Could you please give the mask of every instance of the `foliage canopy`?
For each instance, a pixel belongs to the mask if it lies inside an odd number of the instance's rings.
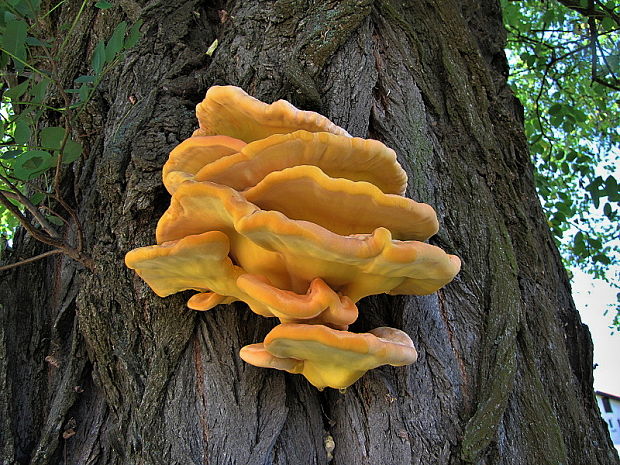
[[[525,128],[536,170],[537,189],[548,217],[548,221],[566,265],[583,269],[597,277],[609,280],[620,259],[620,246],[618,224],[620,194],[617,161],[620,156],[620,39],[620,9],[615,1],[583,0],[511,1],[503,0],[504,17],[508,36],[508,51],[511,68],[510,81],[525,109]]]
[[[7,0],[0,2],[0,71],[2,78],[0,108],[0,240],[0,252],[19,224],[25,227],[35,239],[52,246],[53,250],[34,258],[42,258],[53,253],[63,253],[87,265],[87,254],[83,249],[80,226],[75,211],[60,191],[60,180],[64,170],[83,155],[83,145],[80,141],[79,115],[84,110],[106,73],[122,60],[124,52],[140,39],[139,22],[130,27],[123,21],[116,26],[108,40],[98,40],[84,69],[85,74],[68,78],[60,75],[58,63],[65,54],[76,34],[81,34],[77,27],[86,9],[104,10],[114,6],[108,2],[83,0],[80,7],[72,18],[59,17],[61,1],[50,6],[40,0]],[[58,228],[67,225],[77,229],[75,244],[64,240]],[[46,34],[49,22],[63,22],[59,28],[67,33],[61,37]]]

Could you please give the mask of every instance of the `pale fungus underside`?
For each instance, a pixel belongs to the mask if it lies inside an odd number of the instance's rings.
[[[409,336],[402,331],[383,327],[360,335],[345,330],[358,318],[357,300],[379,293],[424,295],[432,293],[452,280],[461,267],[459,258],[423,242],[439,230],[435,211],[428,205],[403,197],[407,179],[393,151],[378,141],[355,138],[320,114],[299,110],[284,100],[268,105],[231,86],[212,87],[197,108],[199,129],[174,149],[163,169],[163,183],[172,195],[171,204],[156,226],[157,245],[130,250],[125,260],[160,297],[189,289],[200,291],[187,302],[190,309],[207,310],[219,305],[243,300],[256,314],[281,320],[262,342],[241,348],[241,358],[254,365],[303,374],[315,387],[347,388],[368,370],[386,364],[398,366],[414,363],[418,355]]]

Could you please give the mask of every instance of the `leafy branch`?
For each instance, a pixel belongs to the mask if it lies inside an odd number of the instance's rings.
[[[528,0],[520,1],[502,0],[508,39],[507,48],[512,70],[511,84],[526,110],[525,126],[536,171],[537,188],[548,218],[549,225],[567,265],[578,267],[600,278],[606,278],[611,266],[620,260],[618,217],[620,213],[620,197],[614,165],[620,152],[620,95],[620,67],[620,18],[617,12],[617,2],[601,0]]]
[[[0,70],[2,74],[0,111],[0,254],[12,236],[17,225],[21,225],[33,238],[52,247],[51,251],[4,266],[0,266],[0,271],[61,253],[92,269],[93,264],[85,250],[83,230],[76,211],[62,195],[61,184],[64,168],[80,158],[83,151],[82,144],[74,138],[76,123],[102,80],[124,57],[125,52],[136,44],[140,37],[140,21],[130,27],[124,21],[117,25],[109,39],[97,42],[90,60],[91,74],[78,76],[70,89],[62,84],[57,64],[87,8],[91,7],[90,0],[83,0],[64,37],[46,40],[33,34],[46,19],[62,6],[65,0],[60,1],[44,12],[40,12],[41,0],[14,0],[0,3]],[[49,119],[55,114],[60,125],[39,128],[39,120],[45,110]],[[74,240],[70,242],[61,230],[71,227],[75,228]],[[100,0],[92,8],[107,9],[114,5]],[[53,208],[53,204],[62,208],[62,216]],[[58,97],[63,102],[59,105],[53,102]]]

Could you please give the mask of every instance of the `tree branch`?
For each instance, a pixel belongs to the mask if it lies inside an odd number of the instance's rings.
[[[49,221],[41,213],[36,206],[31,203],[29,199],[22,194],[21,191],[4,176],[0,175],[0,180],[9,186],[13,191],[0,190],[7,198],[12,198],[23,204],[36,219],[44,230],[53,238],[57,239],[61,237]]]
[[[60,249],[64,249],[65,247],[63,243],[37,230],[27,218],[22,213],[16,206],[12,204],[8,198],[0,190],[0,203],[18,219],[22,225],[36,240]]]
[[[581,6],[581,2],[578,0],[558,0],[558,2],[570,9],[577,12],[583,16],[588,18],[601,19],[605,17],[611,17],[616,20],[617,14],[610,15],[608,12],[601,8],[602,9],[595,8],[594,2],[589,2],[588,6],[586,7]],[[598,6],[602,6],[599,3]]]
[[[27,259],[22,260],[18,262],[8,265],[0,266],[0,272],[4,271],[43,259],[47,257],[63,253],[63,251],[59,249],[56,249],[49,251]]]

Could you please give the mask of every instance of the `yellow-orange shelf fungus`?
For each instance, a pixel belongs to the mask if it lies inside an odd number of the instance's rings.
[[[230,240],[230,258],[248,273],[266,277],[271,283],[280,288],[306,292],[308,282],[299,283],[295,276],[288,273],[284,259],[279,253],[261,247],[236,231],[236,225],[240,219],[258,213],[260,209],[246,200],[242,195],[226,186],[213,183],[190,181],[180,184],[173,197],[169,209],[161,216],[156,231],[156,238],[158,243],[177,240],[189,235],[199,234],[209,231],[222,231]]]
[[[279,211],[291,219],[308,221],[319,225],[337,234],[345,236],[354,234],[371,233],[379,227],[384,227],[390,231],[395,239],[410,240],[425,240],[437,233],[439,226],[435,211],[428,205],[397,195],[385,194],[375,186],[367,182],[358,182],[327,176],[319,167],[304,165],[273,172],[269,174],[255,186],[242,193],[248,200],[262,209]]]
[[[378,328],[362,335],[337,330],[320,325],[282,324],[275,327],[266,337],[263,344],[252,344],[241,349],[240,356],[247,362],[254,365],[279,369],[294,373],[301,373],[312,384],[321,390],[327,387],[342,389],[347,388],[361,377],[366,371],[383,365],[402,366],[414,363],[417,358],[417,353],[411,340],[405,332],[392,328]]]
[[[272,314],[278,317],[284,323],[302,322],[312,324],[322,324],[339,329],[345,329],[358,318],[358,309],[351,299],[346,296],[339,295],[318,277],[311,282],[306,294],[300,295],[293,292],[276,288],[270,285],[265,278],[247,274],[240,276],[237,280],[238,287],[254,299],[265,304]]]
[[[195,295],[193,308],[206,310],[228,299],[245,301],[251,304],[252,311],[264,316],[272,316],[267,307],[253,300],[239,289],[236,283],[238,277],[246,273],[243,269],[233,264],[228,256],[229,248],[228,236],[218,231],[212,231],[197,235],[191,235],[175,241],[165,242],[159,245],[143,247],[130,251],[125,258],[126,266],[134,270],[161,298],[185,290],[203,291],[197,299]]]
[[[255,244],[278,254],[284,258],[289,273],[309,282],[316,276],[320,277],[338,292],[349,297],[355,302],[369,295],[384,293],[398,294],[397,289],[407,289],[407,294],[422,295],[433,293],[453,279],[460,269],[460,260],[455,256],[446,254],[442,249],[422,242],[393,240],[389,231],[384,228],[378,228],[371,234],[343,236],[331,232],[322,227],[310,222],[289,219],[279,212],[269,211],[258,211],[253,214],[240,218],[235,229]]]
[[[162,171],[163,182],[170,194],[174,193],[178,185],[187,179],[192,179],[195,174],[206,165],[224,157],[237,153],[247,144],[243,141],[226,136],[199,136],[188,138],[171,151],[168,160],[164,165]]]
[[[236,278],[244,272],[236,266],[228,259],[229,241],[226,235],[218,231],[214,231],[196,235],[191,235],[176,241],[165,242],[160,245],[143,247],[130,251],[125,258],[126,267],[136,270],[137,274],[162,298],[174,293],[189,289],[202,290],[215,290],[218,294],[228,295],[229,288],[236,283]]]
[[[258,343],[245,346],[240,350],[240,357],[249,364],[259,367],[266,368],[272,368],[289,372],[295,374],[299,374],[303,372],[304,361],[291,358],[287,358],[277,357],[268,352],[264,347],[264,343]]]
[[[341,136],[323,132],[316,133],[300,130],[292,133],[275,135],[247,144],[237,153],[217,160],[204,166],[194,177],[199,181],[208,181],[227,185],[235,190],[242,191],[254,186],[270,173],[301,165],[315,166],[332,178],[343,178],[355,181],[365,181],[373,184],[385,193],[403,195],[407,184],[407,175],[397,161],[395,152],[379,141]]]
[[[335,290],[349,297],[355,302],[366,296],[381,293],[393,293],[396,288],[409,289],[407,293],[421,295],[430,294],[449,282],[459,270],[460,262],[457,257],[449,255],[439,248],[419,241],[393,241],[390,231],[381,227],[368,234],[340,235],[309,221],[291,219],[278,211],[263,211],[234,190],[216,183],[189,181],[179,186],[168,210],[159,221],[156,234],[159,243],[176,240],[187,235],[199,234],[211,230],[223,231],[230,240],[230,255],[238,265],[251,274],[264,277],[278,288],[304,294],[313,280],[320,277]],[[339,202],[335,196],[333,202]]]
[[[196,113],[200,127],[193,135],[225,135],[248,142],[263,139],[274,134],[284,134],[300,129],[312,132],[327,132],[344,136],[348,136],[347,132],[333,123],[325,117],[315,112],[299,110],[287,101],[279,100],[271,104],[264,103],[250,96],[240,88],[233,86],[213,86],[207,92],[205,98],[196,108]]]
[[[282,100],[266,105],[233,85],[212,87],[196,110],[200,128],[173,150],[163,169],[163,182],[173,199],[156,226],[156,245],[137,249],[126,254],[126,263],[161,297],[189,289],[198,291],[187,303],[189,308],[202,311],[241,300],[260,316],[280,318],[281,324],[272,330],[263,343],[245,346],[240,353],[248,363],[302,374],[316,387],[346,388],[368,370],[384,364],[403,365],[415,362],[416,352],[407,334],[393,328],[379,328],[363,335],[345,331],[358,318],[357,302],[364,297],[379,293],[424,295],[434,292],[451,281],[460,269],[460,259],[424,242],[438,231],[439,223],[433,207],[404,197],[408,179],[393,150],[378,141],[352,137],[344,130],[317,113],[301,110]]]
[[[237,298],[228,296],[223,296],[219,294],[212,292],[202,292],[197,294],[196,294],[189,299],[187,303],[188,308],[199,311],[204,311],[209,310],[213,308],[218,305],[223,304],[223,305],[232,303],[239,300]]]

